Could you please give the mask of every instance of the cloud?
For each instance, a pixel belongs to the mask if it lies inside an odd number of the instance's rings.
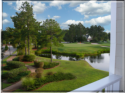
[[[7,2],[8,5],[12,5],[12,2]]]
[[[48,15],[48,18],[50,18],[50,15]]]
[[[62,5],[69,4],[71,4],[68,6],[73,7],[85,2],[86,1],[63,1],[55,0],[51,2],[50,1],[50,6],[58,7],[58,9],[62,9]]]
[[[4,24],[8,24],[10,22],[6,19],[5,19],[1,22]]]
[[[87,23],[88,23],[92,25],[106,25],[110,24],[111,20],[111,15],[107,15],[109,16],[100,17],[91,19],[92,20],[86,21],[84,22]]]
[[[7,13],[3,12],[2,14],[3,18],[7,17],[8,16]]]
[[[108,30],[104,31],[107,33],[110,33],[110,31]]]
[[[31,1],[28,0],[22,1],[17,0],[16,3],[16,7],[14,7],[15,10],[20,11],[19,9],[22,5],[22,3],[26,1],[31,5]]]
[[[60,18],[60,16],[53,16],[52,19],[56,19]]]
[[[36,2],[36,1],[32,4],[35,4],[33,6],[33,10],[34,12],[39,14],[40,13],[45,12],[43,11],[47,8],[45,4],[40,2]]]
[[[85,22],[81,21],[69,20],[68,20],[60,25],[63,29],[67,29],[69,26],[67,25],[74,24],[82,23],[82,24]]]
[[[74,10],[80,13],[85,16],[85,19],[87,15],[88,17],[91,16],[103,15],[107,14],[111,14],[111,2],[110,1],[105,3],[103,2],[90,1],[83,4],[80,4],[78,8],[77,6]]]

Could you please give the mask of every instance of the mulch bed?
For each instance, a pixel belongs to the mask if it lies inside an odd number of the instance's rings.
[[[21,61],[26,64],[31,63],[33,63],[33,61],[28,61],[30,62],[25,61]]]
[[[3,67],[7,65],[5,64],[0,65]]]

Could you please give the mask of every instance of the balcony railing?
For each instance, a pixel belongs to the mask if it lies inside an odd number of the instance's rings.
[[[120,82],[122,77],[117,75],[113,75],[115,74],[111,75],[99,80],[92,83],[79,88],[74,90],[70,92],[67,93],[76,92],[102,92],[103,89],[105,89],[105,92],[119,92],[120,88]]]

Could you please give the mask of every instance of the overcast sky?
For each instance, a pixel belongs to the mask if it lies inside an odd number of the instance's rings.
[[[39,21],[43,21],[50,18],[54,19],[59,23],[61,28],[64,29],[68,29],[68,24],[78,24],[80,22],[86,27],[90,27],[92,25],[100,25],[104,27],[106,32],[108,32],[110,31],[111,21],[111,1],[105,2],[97,1],[99,2],[93,1],[47,1],[40,1],[42,2],[34,1],[29,1],[29,3],[33,5],[34,18],[36,18],[38,22]],[[4,1],[3,4],[3,11],[2,15],[3,17],[2,21],[3,25],[3,30],[7,29],[6,28],[6,27],[10,27],[14,28],[14,25],[10,17],[16,15],[15,12],[21,12],[18,10],[21,5],[23,1],[18,1],[10,2]]]

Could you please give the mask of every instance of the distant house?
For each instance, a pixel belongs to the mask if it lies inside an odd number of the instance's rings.
[[[82,36],[85,37],[87,40],[88,41],[92,40],[92,37],[89,35],[87,34]]]

